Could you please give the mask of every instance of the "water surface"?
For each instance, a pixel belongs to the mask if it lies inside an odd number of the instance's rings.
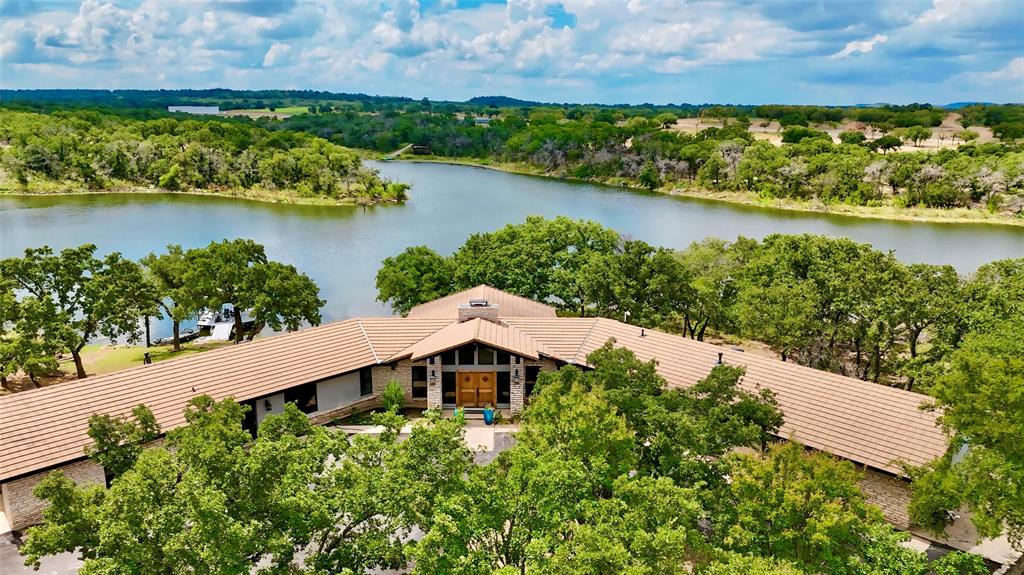
[[[270,258],[293,264],[316,281],[326,302],[324,320],[390,313],[386,306],[375,301],[374,277],[382,259],[412,245],[424,244],[446,255],[456,248],[473,232],[492,230],[534,214],[550,217],[561,215],[594,220],[628,235],[657,245],[680,248],[711,235],[734,240],[738,235],[759,238],[771,233],[816,233],[870,243],[878,249],[891,250],[903,261],[952,264],[962,273],[969,273],[983,263],[1000,258],[1024,256],[1024,228],[998,225],[901,222],[778,210],[636,192],[609,187],[518,175],[465,166],[393,162],[372,164],[389,177],[412,184],[411,199],[406,204],[365,207],[289,206],[215,197],[166,194],[109,194],[39,197],[0,197],[0,257],[18,255],[27,247],[46,245],[59,249],[91,242],[103,253],[117,251],[136,259],[174,242],[190,248],[225,238],[247,237],[265,245]],[[155,336],[165,335],[170,329],[161,325]]]

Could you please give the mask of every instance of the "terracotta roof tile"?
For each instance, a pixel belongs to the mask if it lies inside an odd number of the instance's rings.
[[[497,305],[499,317],[556,317],[556,310],[551,306],[484,285],[474,287],[413,307],[407,316],[409,318],[434,318],[457,319],[459,314],[459,306],[467,303],[472,299],[488,301],[492,305]]]
[[[232,397],[240,401],[263,396],[377,363],[377,356],[386,357],[450,323],[443,320],[408,320],[397,317],[349,320],[166,361],[82,380],[0,397],[0,480],[79,458],[89,440],[86,433],[89,416],[94,413],[125,414],[142,402],[150,408],[165,431],[184,424],[183,410],[188,400],[197,395],[208,394],[217,399]]]
[[[632,349],[641,360],[658,359],[658,370],[671,386],[691,386],[708,374],[722,352],[725,362],[746,367],[743,385],[749,389],[768,388],[775,393],[786,420],[778,435],[877,469],[900,474],[899,460],[920,465],[944,453],[948,441],[935,423],[936,414],[918,410],[925,396],[650,330],[641,335],[640,328],[609,319],[554,317],[554,309],[531,301],[535,305],[521,307],[528,317],[503,317],[500,324],[478,318],[457,324],[451,315],[430,320],[420,317],[354,319],[79,381],[0,397],[0,481],[82,457],[88,418],[93,413],[124,414],[142,402],[152,409],[165,431],[183,424],[182,410],[190,398],[202,394],[242,401],[402,357],[420,358],[476,340],[532,359],[542,355],[584,365],[587,355],[612,338],[620,345]],[[467,298],[465,292],[433,309],[457,314],[457,305]],[[498,290],[486,289],[487,298],[495,301]],[[505,293],[504,304],[522,298]]]
[[[529,335],[520,329],[478,318],[459,323],[452,323],[390,357],[387,361],[393,361],[404,358],[409,358],[414,361],[474,342],[480,342],[499,349],[535,360],[542,354],[549,357],[559,357]]]

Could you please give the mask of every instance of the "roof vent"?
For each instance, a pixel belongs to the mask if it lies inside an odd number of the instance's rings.
[[[725,355],[721,352],[718,352],[718,359],[717,363],[718,365],[722,365],[723,363],[723,355]]]

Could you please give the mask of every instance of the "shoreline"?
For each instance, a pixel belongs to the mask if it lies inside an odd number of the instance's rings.
[[[980,224],[1024,227],[1024,218],[992,214],[983,211],[966,208],[956,208],[948,210],[937,208],[899,208],[891,205],[875,207],[805,202],[782,199],[764,199],[750,193],[706,190],[686,188],[659,189],[651,190],[624,182],[613,182],[554,175],[516,164],[500,163],[486,163],[478,160],[424,156],[426,157],[404,157],[388,160],[378,159],[374,161],[387,162],[433,163],[475,167],[509,173],[547,178],[562,181],[603,185],[636,191],[755,207],[822,215],[831,215],[855,217],[866,219],[923,223]]]
[[[342,199],[322,197],[302,197],[286,193],[260,189],[244,190],[233,190],[220,192],[204,190],[171,190],[153,187],[137,186],[118,187],[103,189],[80,188],[58,189],[34,189],[22,187],[12,187],[0,183],[0,196],[41,197],[102,195],[107,194],[165,194],[214,197],[243,200],[280,205],[294,205],[352,207],[402,203],[397,201],[384,200],[376,202],[362,202],[351,198]]]

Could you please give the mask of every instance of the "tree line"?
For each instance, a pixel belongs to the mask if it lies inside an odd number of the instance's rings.
[[[58,373],[58,356],[70,353],[79,379],[87,376],[81,350],[96,338],[137,343],[151,319],[169,318],[173,327],[173,351],[180,351],[179,328],[181,322],[205,309],[220,310],[226,303],[235,306],[234,331],[236,343],[246,337],[240,310],[247,310],[255,323],[250,338],[268,325],[275,330],[297,330],[303,322],[316,325],[321,321],[319,289],[311,279],[291,266],[267,259],[263,246],[250,240],[238,239],[185,250],[179,245],[169,245],[165,253],[152,253],[136,263],[116,252],[100,257],[92,243],[55,252],[47,246],[27,249],[24,256],[0,260],[0,382],[6,385],[8,376],[22,372],[34,383],[38,377]]]
[[[949,356],[971,334],[988,332],[1001,321],[1014,318],[1024,324],[1024,259],[1008,259],[985,264],[969,277],[962,277],[949,265],[907,264],[866,244],[814,235],[771,235],[759,242],[741,237],[732,242],[711,238],[677,251],[626,238],[594,222],[559,217],[552,220],[531,216],[524,223],[470,236],[453,254],[445,257],[424,246],[411,247],[383,261],[376,278],[378,298],[402,315],[418,304],[483,283],[556,306],[562,314],[609,317],[702,340],[710,331],[722,337],[739,337],[766,343],[785,360],[871,381],[926,391]]]
[[[744,116],[694,134],[665,129],[681,115],[667,111],[659,114],[628,114],[620,110],[546,107],[508,110],[482,127],[469,115],[432,111],[399,111],[368,114],[350,110],[338,113],[297,115],[282,121],[262,121],[269,129],[306,131],[346,146],[388,152],[412,142],[438,156],[521,163],[551,174],[656,188],[677,186],[752,192],[764,197],[869,205],[923,206],[941,208],[970,207],[1017,212],[1024,210],[1024,153],[1019,145],[1008,143],[974,144],[977,133],[966,129],[953,137],[965,142],[957,149],[944,149],[938,152],[892,152],[905,142],[918,142],[931,138],[930,121],[923,126],[875,122],[867,124],[886,135],[869,141],[860,131],[843,132],[839,145],[826,133],[807,126],[807,118],[786,118],[782,147],[755,140],[749,130],[750,120]],[[942,114],[930,109],[914,113]]]
[[[96,415],[90,420],[90,456],[114,474],[110,486],[79,486],[56,470],[39,483],[34,493],[49,503],[42,525],[28,529],[21,551],[35,567],[43,555],[77,552],[89,573],[274,573],[369,573],[387,569],[423,574],[669,573],[794,575],[826,572],[841,575],[982,575],[986,566],[980,557],[956,551],[934,561],[902,544],[909,536],[890,527],[857,486],[861,476],[852,464],[792,443],[769,440],[784,418],[770,392],[751,393],[740,388],[743,369],[721,364],[690,389],[668,388],[652,362],[644,362],[610,342],[587,357],[592,371],[569,366],[541,375],[512,446],[487,464],[477,465],[464,442],[462,420],[427,411],[400,440],[404,418],[391,411],[374,415],[381,433],[354,435],[314,425],[292,404],[263,420],[255,438],[242,428],[247,406],[203,396],[191,400],[184,415],[188,425],[168,432],[166,443],[142,448],[162,432],[145,405],[124,418]]]
[[[324,197],[365,201],[404,200],[407,186],[382,179],[375,171],[364,168],[356,153],[322,139],[298,132],[268,131],[243,121],[186,120],[169,117],[137,119],[87,109],[41,114],[0,109],[0,166],[6,178],[18,186],[76,183],[97,190],[127,185],[150,186],[170,190],[196,190],[223,191],[258,188],[309,197]]]

